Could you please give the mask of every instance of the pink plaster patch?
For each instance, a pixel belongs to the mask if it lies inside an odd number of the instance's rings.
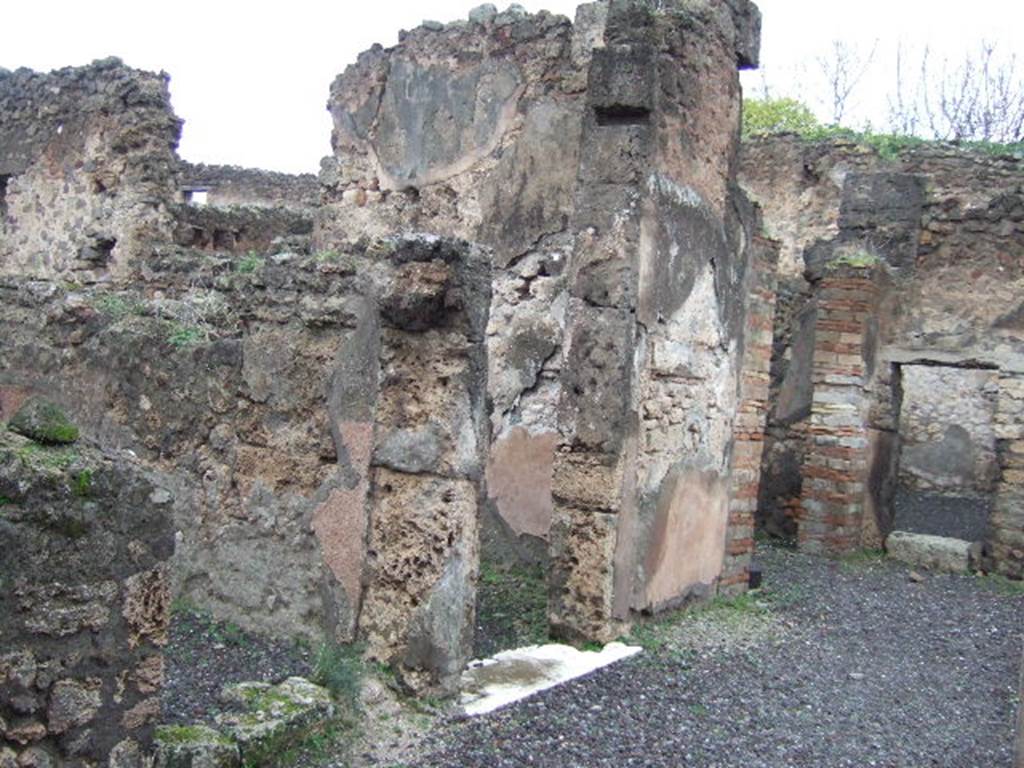
[[[487,483],[489,496],[495,500],[498,511],[502,518],[518,536],[526,534],[547,540],[549,533],[553,508],[552,495],[552,472],[555,446],[558,440],[557,434],[550,432],[532,435],[523,427],[516,427],[505,437],[492,446],[487,469]]]
[[[339,425],[339,431],[353,468],[360,474],[360,482],[352,489],[333,489],[327,500],[314,511],[312,527],[321,546],[326,563],[343,587],[352,607],[357,607],[361,594],[367,524],[365,503],[368,490],[369,465],[372,451],[373,427],[372,423],[344,422]]]
[[[27,388],[10,386],[12,387],[0,387],[0,419],[5,420],[9,420],[17,411],[21,406],[31,395],[31,391]]]

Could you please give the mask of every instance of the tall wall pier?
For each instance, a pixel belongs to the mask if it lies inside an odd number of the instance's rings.
[[[742,536],[728,532],[733,489],[729,479],[740,398],[751,399],[744,440],[757,437],[757,388],[750,383],[767,363],[768,345],[747,322],[756,217],[734,184],[740,94],[736,67],[755,64],[760,17],[749,3],[673,4],[657,10],[642,2],[581,5],[574,24],[549,14],[477,13],[471,21],[413,30],[394,49],[371,49],[332,88],[335,160],[321,172],[327,193],[317,228],[319,246],[328,248],[336,237],[414,227],[477,241],[491,249],[494,291],[488,333],[488,394],[493,407],[482,537],[485,556],[545,562],[550,573],[550,625],[564,637],[602,639],[616,636],[634,612],[657,610],[715,590],[728,551],[741,556],[751,531],[740,514]],[[772,298],[767,274],[756,284],[762,309]],[[742,566],[731,578],[741,584]]]

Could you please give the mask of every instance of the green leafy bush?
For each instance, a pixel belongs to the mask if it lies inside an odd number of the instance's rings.
[[[802,135],[821,127],[820,123],[808,107],[795,99],[785,98],[777,99],[746,99],[743,103],[743,111],[742,132],[744,137],[782,133],[794,133]]]

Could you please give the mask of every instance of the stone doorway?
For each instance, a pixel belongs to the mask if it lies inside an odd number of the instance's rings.
[[[912,364],[900,366],[902,395],[897,421],[899,452],[895,481],[893,528],[897,530],[955,538],[974,542],[984,540],[999,476],[999,467],[996,450],[995,423],[999,391],[999,373],[994,369]]]

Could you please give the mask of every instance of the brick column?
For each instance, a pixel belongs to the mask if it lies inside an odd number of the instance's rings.
[[[731,493],[723,570],[719,582],[719,592],[736,593],[745,591],[749,577],[749,568],[754,546],[754,515],[758,502],[765,427],[767,415],[779,249],[778,243],[758,237],[753,243],[749,273],[743,356],[740,372],[739,403],[734,428],[734,445],[730,471]]]
[[[1024,578],[1024,374],[1003,372],[999,380],[1000,390],[996,413],[997,457],[1001,473],[996,489],[994,509],[991,516],[986,550],[995,571],[1014,578]]]
[[[802,515],[798,535],[800,549],[818,553],[837,553],[857,548],[860,543],[869,457],[866,386],[869,374],[864,352],[878,290],[869,267],[830,266],[816,288],[817,319],[812,374],[813,388],[812,409],[808,430],[809,446],[803,469]]]

